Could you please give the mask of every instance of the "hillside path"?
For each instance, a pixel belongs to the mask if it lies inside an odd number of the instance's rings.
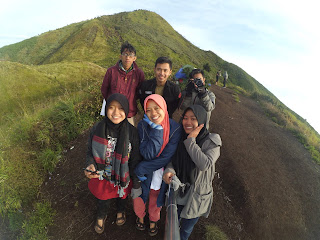
[[[214,204],[210,215],[208,219],[201,218],[189,239],[204,239],[204,228],[206,224],[211,223],[217,225],[227,234],[230,239],[257,239],[262,240],[277,239],[304,240],[320,239],[320,166],[312,161],[310,155],[292,134],[277,126],[267,118],[258,103],[253,100],[240,95],[240,102],[235,101],[232,95],[233,91],[227,88],[212,85],[212,90],[216,96],[216,108],[212,114],[209,131],[221,134],[223,145],[216,169],[217,173],[214,182]],[[88,131],[86,131],[71,143],[66,149],[63,160],[58,166],[55,172],[47,178],[41,189],[39,197],[49,199],[57,213],[54,220],[54,225],[48,228],[48,234],[52,240],[123,239],[150,239],[146,231],[142,232],[135,229],[135,217],[130,199],[128,206],[126,224],[120,227],[115,225],[115,205],[111,208],[107,223],[106,231],[101,235],[96,234],[93,228],[95,221],[95,200],[87,187],[87,181],[82,170],[84,166]],[[163,208],[159,234],[152,239],[163,239],[165,212]],[[177,121],[179,112],[173,116]]]

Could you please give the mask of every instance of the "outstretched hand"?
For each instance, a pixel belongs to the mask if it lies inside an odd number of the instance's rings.
[[[188,136],[187,138],[196,138],[201,130],[204,126],[204,124],[202,124],[200,125],[193,130]]]
[[[86,169],[90,171],[88,171],[84,170],[84,172],[85,176],[89,178],[90,179],[95,178],[99,178],[99,176],[96,172],[95,166],[92,164],[90,164]]]

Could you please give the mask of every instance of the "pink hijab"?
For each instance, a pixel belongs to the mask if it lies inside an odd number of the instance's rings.
[[[149,100],[152,100],[164,111],[165,115],[164,119],[163,120],[160,125],[163,127],[163,144],[157,157],[160,156],[160,155],[165,147],[169,141],[170,127],[169,119],[166,102],[162,96],[157,94],[152,94],[147,97],[144,102],[144,110],[146,113],[148,99]]]

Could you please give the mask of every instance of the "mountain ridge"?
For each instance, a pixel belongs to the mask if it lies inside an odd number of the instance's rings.
[[[0,58],[4,60],[37,65],[46,64],[64,61],[88,61],[104,67],[109,67],[115,63],[120,55],[119,51],[121,43],[126,40],[133,44],[137,50],[138,62],[141,68],[145,70],[147,76],[151,77],[153,73],[148,69],[152,69],[155,59],[160,56],[169,56],[173,61],[174,72],[187,63],[202,68],[204,63],[209,63],[213,71],[207,73],[209,78],[214,79],[215,72],[219,69],[228,69],[231,84],[234,80],[236,84],[242,81],[248,91],[256,91],[262,94],[271,94],[268,90],[237,66],[229,63],[223,60],[211,51],[206,51],[199,49],[172,28],[162,17],[155,13],[143,10],[137,10],[137,11],[121,13],[109,16],[104,16],[93,19],[75,23],[59,29],[47,32],[21,42],[0,48]],[[157,26],[156,31],[154,25]]]

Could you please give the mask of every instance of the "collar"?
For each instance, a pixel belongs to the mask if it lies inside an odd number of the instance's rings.
[[[133,70],[133,63],[131,66],[128,70],[125,70],[123,67],[121,59],[119,62],[119,68],[125,72],[128,73]]]

